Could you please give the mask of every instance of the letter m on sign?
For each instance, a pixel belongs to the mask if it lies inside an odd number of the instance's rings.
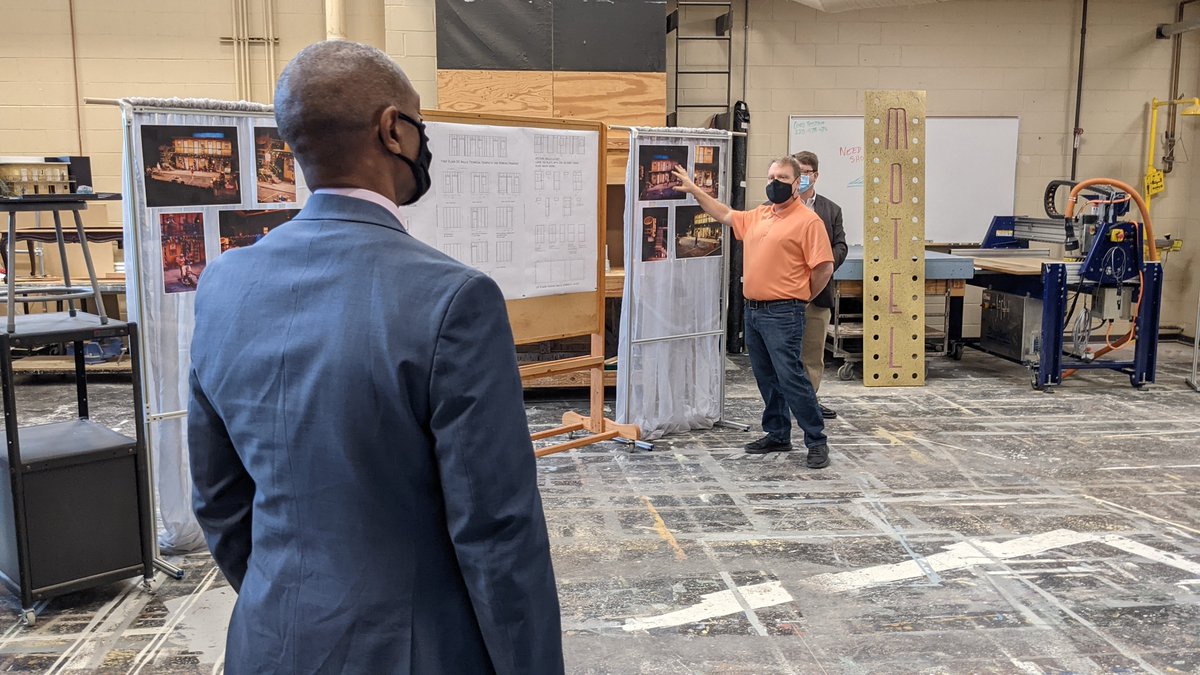
[[[905,108],[890,108],[887,110],[886,121],[885,149],[894,150],[902,149],[907,150],[909,146],[907,112]]]

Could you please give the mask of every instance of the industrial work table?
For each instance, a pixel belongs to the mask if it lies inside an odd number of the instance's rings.
[[[927,356],[950,356],[957,359],[962,355],[962,320],[966,281],[975,275],[972,258],[931,251],[925,253],[925,300],[936,298],[944,302],[944,310],[938,315],[927,314],[926,318],[938,318],[942,319],[940,328],[926,327]],[[855,364],[862,362],[864,262],[864,247],[859,245],[850,247],[846,260],[834,273],[833,280],[834,306],[826,337],[827,347],[834,357],[844,360],[837,373],[841,380],[853,380]]]

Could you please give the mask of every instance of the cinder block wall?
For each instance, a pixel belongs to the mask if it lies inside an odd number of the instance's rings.
[[[380,46],[402,66],[422,98],[422,107],[437,108],[437,71],[436,32],[434,0],[383,0],[384,10],[385,45]],[[362,5],[372,4],[366,0],[356,0]]]
[[[918,6],[827,14],[788,0],[749,0],[749,32],[743,36],[743,3],[735,1],[733,99],[744,96],[753,116],[749,145],[749,195],[761,194],[769,159],[786,152],[788,114],[861,114],[865,89],[926,89],[930,115],[1016,115],[1021,117],[1016,211],[1040,215],[1042,191],[1049,180],[1069,176],[1081,0],[958,0]],[[1170,42],[1153,39],[1155,25],[1175,20],[1175,0],[1090,0],[1079,177],[1114,177],[1140,186],[1145,164],[1149,99],[1169,94]],[[1169,233],[1186,240],[1184,250],[1167,259],[1163,323],[1182,326],[1189,335],[1195,330],[1195,308],[1200,282],[1200,117],[1179,120],[1179,162],[1168,180],[1167,192],[1153,203],[1154,224],[1159,235]],[[695,75],[681,77],[680,102],[705,102],[725,97],[723,76]],[[1200,94],[1200,32],[1184,35],[1182,89],[1190,97]],[[723,64],[726,56],[713,42],[683,44],[679,59],[684,70]],[[686,30],[693,34],[711,31],[710,15],[689,10]],[[681,125],[698,125],[704,120],[698,115],[681,115]],[[749,66],[748,78],[742,79],[743,63]]]
[[[82,154],[91,156],[97,190],[121,191],[121,117],[115,107],[81,106],[82,131],[77,123],[76,101],[87,97],[118,98],[127,96],[236,98],[233,47],[220,39],[233,34],[231,3],[172,0],[126,0],[104,3],[75,0],[75,52],[78,64],[78,93],[72,59],[71,19],[67,0],[0,0],[0,155],[35,155]],[[323,0],[275,0],[276,70],[280,71],[301,48],[326,37]],[[385,8],[382,0],[346,0],[347,38],[385,48],[385,40],[418,50],[420,40],[406,41],[408,29],[385,30]],[[250,50],[252,61],[252,101],[268,102],[277,74],[268,72],[264,47],[256,44]],[[263,36],[265,20],[262,0],[249,0],[249,35]],[[109,222],[117,226],[122,219],[120,206],[107,206]],[[408,57],[393,52],[403,66]],[[432,62],[426,80],[433,83]],[[426,32],[433,30],[431,11]]]

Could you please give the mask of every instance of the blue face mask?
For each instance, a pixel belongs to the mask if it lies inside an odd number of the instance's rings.
[[[811,176],[807,175],[801,175],[799,181],[799,192],[803,193],[809,190],[812,183]]]

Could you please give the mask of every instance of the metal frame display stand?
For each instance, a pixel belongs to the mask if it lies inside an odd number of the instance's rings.
[[[720,316],[718,326],[716,330],[652,338],[630,339],[630,346],[684,339],[718,336],[720,359],[719,392],[720,406],[718,419],[713,424],[715,428],[723,428],[746,432],[752,428],[748,425],[725,419],[726,360],[727,356],[730,258],[729,247],[725,245],[722,256],[722,280],[721,285]],[[640,135],[656,137],[695,139],[697,134],[685,132],[673,132],[667,129],[648,129],[644,131],[635,127],[611,127],[629,130],[631,153]],[[645,441],[638,441],[633,444],[640,449],[652,450],[654,445]],[[631,400],[633,383],[631,379],[626,379],[626,400]],[[725,241],[731,241],[731,229],[723,225]],[[729,142],[728,148],[732,148],[732,137],[735,132],[727,132],[725,137]],[[638,276],[633,275],[634,284]]]

